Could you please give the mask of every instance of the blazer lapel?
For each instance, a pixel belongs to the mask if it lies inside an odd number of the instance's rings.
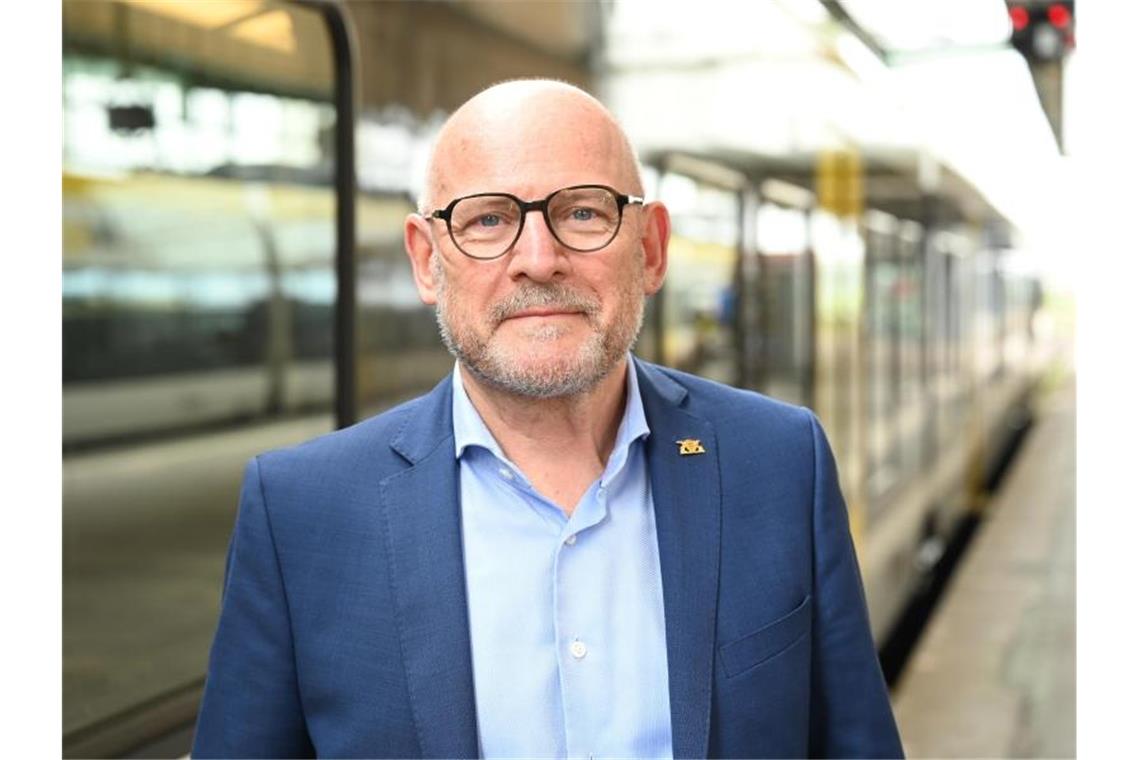
[[[402,651],[418,735],[424,757],[477,757],[478,748],[458,492],[458,481],[451,423],[451,385],[450,374],[408,417],[408,423],[390,445],[413,465],[381,482],[381,498],[387,533],[390,568],[398,614]]]
[[[637,360],[640,387],[650,432],[646,448],[654,506],[662,577],[674,757],[702,757],[708,754],[720,545],[720,482],[716,440],[713,425],[683,409],[687,391],[659,370]],[[681,441],[699,441],[699,447],[690,444],[684,447],[689,450],[703,448],[703,453],[682,454]]]

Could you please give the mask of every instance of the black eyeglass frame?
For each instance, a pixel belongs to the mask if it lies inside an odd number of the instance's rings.
[[[557,189],[541,200],[525,201],[510,193],[498,192],[478,193],[454,199],[444,208],[432,211],[424,217],[429,219],[440,219],[445,221],[449,236],[456,248],[467,257],[480,261],[491,261],[502,257],[512,249],[520,237],[525,225],[527,214],[533,211],[541,211],[546,225],[552,236],[564,247],[575,252],[586,253],[597,251],[609,245],[617,237],[624,219],[624,208],[629,205],[644,204],[645,198],[621,193],[614,188],[599,184],[584,184]],[[616,200],[619,218],[612,234],[603,244],[589,248],[581,248],[570,245],[563,241],[555,230],[549,216],[549,202],[555,196],[567,190],[599,189],[609,192]],[[455,237],[452,229],[451,218],[454,209],[460,202],[478,197],[501,197],[511,199],[522,212],[515,236],[502,252],[494,256],[484,257],[474,256],[463,249]]]

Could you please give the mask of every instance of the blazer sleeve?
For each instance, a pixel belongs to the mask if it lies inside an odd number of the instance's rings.
[[[810,415],[814,450],[813,554],[814,586],[813,663],[809,754],[813,757],[902,757],[902,748],[870,628],[864,591],[848,523],[847,510],[840,491],[834,456],[815,414]]]
[[[221,612],[209,660],[206,682],[193,745],[192,757],[312,757],[315,753],[307,733],[298,688],[288,605],[258,463],[256,457],[246,467],[238,515],[227,558]]]

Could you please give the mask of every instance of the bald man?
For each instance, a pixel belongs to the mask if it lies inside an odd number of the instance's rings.
[[[631,355],[646,297],[660,289],[666,272],[669,216],[663,204],[645,202],[634,153],[619,125],[597,100],[570,85],[539,80],[499,84],[468,101],[444,124],[431,159],[420,209],[405,221],[405,242],[419,295],[436,309],[442,340],[456,358],[455,370],[429,394],[357,425],[297,447],[258,456],[247,468],[194,748],[194,756],[493,757],[901,756],[901,748],[877,660],[832,454],[816,419],[809,411],[643,362]]]

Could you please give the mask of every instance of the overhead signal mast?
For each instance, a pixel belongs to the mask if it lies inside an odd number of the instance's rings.
[[[1075,27],[1074,0],[1007,0],[1011,29],[1010,44],[1024,56],[1029,65],[1040,100],[1060,148],[1064,149],[1062,128],[1063,100],[1063,65],[1068,54],[1075,46]]]

